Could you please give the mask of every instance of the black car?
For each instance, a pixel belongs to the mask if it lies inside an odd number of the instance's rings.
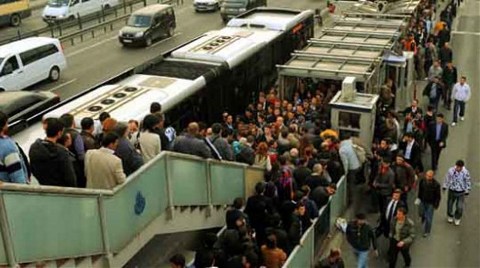
[[[51,92],[47,91],[43,92],[13,91],[0,92],[0,110],[9,116],[9,124],[11,124],[18,121],[25,120],[43,111],[60,102],[59,96]],[[12,135],[20,130],[17,126],[9,129],[9,134]]]

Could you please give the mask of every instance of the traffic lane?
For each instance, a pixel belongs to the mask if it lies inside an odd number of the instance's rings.
[[[140,47],[124,48],[119,42],[117,38],[117,31],[112,32],[107,35],[100,41],[92,40],[89,45],[76,48],[72,47],[66,50],[68,68],[64,73],[61,80],[54,84],[42,84],[35,88],[37,90],[48,90],[56,92],[63,100],[99,83],[127,69],[141,64],[147,61],[159,56],[166,51],[184,43],[211,29],[215,29],[219,28],[223,25],[218,13],[202,13],[193,16],[196,19],[186,20],[182,23],[177,24],[176,34],[174,37],[158,41],[151,46],[146,48]],[[185,11],[180,10],[177,14],[180,18],[192,17],[193,8],[185,8]]]
[[[22,20],[22,24],[18,27],[14,27],[8,26],[0,27],[0,39],[3,40],[8,38],[12,38],[17,37],[22,34],[42,29],[48,26],[42,19],[43,8],[33,11],[31,16]],[[75,26],[63,29],[62,30],[62,34],[71,33],[80,29],[77,23]],[[84,28],[98,24],[98,20],[97,19],[82,23],[82,27]],[[122,16],[130,13],[130,9],[131,8],[127,7],[126,14],[123,8],[119,9],[117,13],[118,16]],[[132,10],[136,10],[143,7],[143,2],[132,5]],[[115,13],[111,13],[106,15],[105,20],[107,21],[115,18]],[[59,30],[56,28],[54,28],[54,35],[59,37]],[[146,4],[152,4],[157,3],[157,0],[149,0]],[[51,32],[46,32],[48,33],[42,34],[42,36],[51,36]]]
[[[454,34],[453,43],[454,48],[460,48],[464,53],[458,55],[454,55],[459,61],[455,60],[459,73],[465,75],[472,90],[472,96],[467,104],[465,120],[459,124],[459,132],[466,136],[465,139],[457,139],[460,144],[458,159],[465,159],[466,165],[471,174],[472,182],[472,190],[470,194],[466,199],[466,204],[458,241],[459,253],[456,255],[457,267],[480,267],[480,258],[478,246],[478,238],[480,238],[480,232],[478,227],[480,226],[480,183],[479,185],[480,173],[478,168],[480,165],[479,155],[480,149],[480,143],[479,139],[480,131],[480,95],[478,91],[480,87],[480,79],[478,75],[480,72],[480,57],[477,53],[472,59],[471,51],[477,51],[480,46],[480,29],[477,24],[466,23],[464,28],[460,28],[463,24],[459,24],[459,30],[467,32],[472,34]],[[475,20],[469,17],[466,21],[479,21],[480,16],[476,16]],[[452,163],[457,159],[451,158]]]
[[[435,213],[432,234],[429,238],[422,238],[420,232],[412,251],[413,266],[418,267],[480,267],[480,258],[478,252],[478,243],[480,220],[479,206],[480,194],[478,180],[480,175],[477,167],[480,165],[478,154],[480,148],[479,139],[480,112],[479,107],[480,97],[477,89],[480,87],[480,81],[478,76],[480,65],[478,54],[473,57],[471,51],[476,51],[480,44],[480,37],[475,30],[475,25],[468,23],[458,23],[457,32],[453,32],[451,43],[454,55],[454,62],[457,67],[459,75],[467,76],[467,81],[472,89],[472,99],[468,102],[464,122],[460,122],[454,127],[450,127],[447,148],[443,150],[439,163],[439,169],[436,175],[437,180],[443,183],[444,177],[448,169],[454,165],[456,160],[461,159],[465,160],[466,166],[470,171],[473,185],[471,193],[467,198],[463,218],[460,226],[455,226],[446,222],[447,193],[442,194],[442,200],[439,208]],[[442,108],[441,112],[445,113],[448,123],[452,120],[453,113]],[[462,12],[470,9],[470,1],[462,7]],[[414,213],[411,217],[417,217]]]
[[[189,40],[205,32],[224,27],[219,12],[206,12],[199,13],[195,12],[190,2],[176,8],[177,24],[176,32],[181,34],[167,40],[155,44],[151,47],[146,49],[139,48],[123,49],[116,39],[117,31],[110,32],[97,38],[78,44],[73,47],[66,47],[65,51],[67,56],[68,68],[62,75],[62,78],[57,83],[42,83],[33,87],[32,90],[49,90],[59,94],[63,100],[101,82],[129,68],[137,66],[160,55],[164,52]],[[286,0],[281,0],[276,3],[276,7],[303,9],[313,8],[311,1],[303,1],[289,2]]]

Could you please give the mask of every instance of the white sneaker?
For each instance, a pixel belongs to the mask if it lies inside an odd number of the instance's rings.
[[[454,220],[453,217],[448,217],[447,220],[448,223],[453,223]]]
[[[456,225],[454,226],[459,226],[460,224],[460,219],[455,219],[454,224]]]
[[[466,119],[464,117],[460,117],[460,120],[463,121]]]
[[[451,125],[452,127],[456,126],[456,122],[452,122]]]

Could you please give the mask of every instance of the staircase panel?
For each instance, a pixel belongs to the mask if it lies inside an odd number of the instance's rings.
[[[110,249],[115,253],[119,251],[135,236],[144,229],[147,224],[166,211],[168,199],[167,194],[167,188],[165,172],[165,158],[156,159],[156,163],[148,169],[143,170],[134,181],[127,184],[114,195],[106,198],[105,201],[106,221],[108,237],[110,245]]]
[[[175,206],[208,205],[208,194],[207,175],[206,177],[207,169],[206,161],[204,162],[188,159],[183,159],[175,157],[171,157],[167,163],[169,172],[171,172],[173,197],[173,203]]]
[[[101,232],[97,196],[83,196],[67,194],[57,194],[53,195],[45,194],[31,194],[24,192],[8,192],[3,194],[16,259],[23,263],[64,258],[75,256],[91,255],[102,252],[103,248]]]
[[[243,167],[239,166],[227,165],[218,163],[212,163],[211,168],[212,192],[212,204],[217,205],[231,204],[233,201],[232,197],[243,197],[245,188],[244,183],[244,175],[245,171]]]

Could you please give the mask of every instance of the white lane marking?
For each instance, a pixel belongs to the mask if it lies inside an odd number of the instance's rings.
[[[480,32],[476,32],[462,31],[452,31],[452,34],[456,34],[469,35],[480,35]]]
[[[56,90],[67,85],[72,83],[76,81],[77,80],[75,77],[74,79],[67,81],[55,87],[48,90],[49,91],[51,92]]]
[[[172,36],[161,40],[155,43],[149,47],[144,48],[147,49],[147,50],[153,48],[158,45],[163,43],[164,42],[169,40],[173,38],[182,34],[183,33],[180,32],[176,33]]]
[[[80,54],[86,51],[96,47],[103,44],[111,41],[115,39],[118,39],[118,37],[116,34],[115,36],[108,38],[96,43],[89,46],[85,47],[81,49],[76,50],[73,52],[65,56],[68,57],[66,58]]]

